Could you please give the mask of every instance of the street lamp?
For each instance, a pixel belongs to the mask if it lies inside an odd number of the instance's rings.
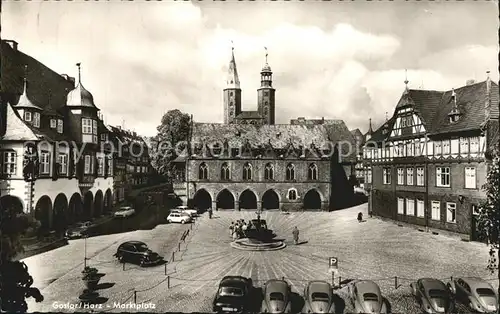
[[[86,268],[87,264],[86,265],[87,259],[87,237],[88,237],[85,233],[84,235],[84,263],[84,268]]]

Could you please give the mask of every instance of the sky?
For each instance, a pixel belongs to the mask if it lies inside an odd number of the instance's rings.
[[[469,78],[484,82],[488,69],[492,79],[498,82],[498,2],[416,1],[373,2],[361,1],[346,2],[300,1],[281,2],[257,1],[196,2],[170,1],[157,2],[131,1],[84,2],[72,1],[4,1],[2,11],[2,38],[17,40],[21,51],[35,58],[57,72],[77,76],[76,62],[82,62],[82,84],[92,93],[108,124],[120,125],[146,136],[155,135],[161,116],[169,110],[176,109],[192,114],[196,122],[223,122],[223,107],[222,92],[233,45],[242,91],[243,110],[257,110],[257,89],[260,85],[260,71],[265,62],[264,46],[268,48],[268,61],[274,73],[273,84],[276,89],[276,123],[289,123],[290,119],[300,117],[344,120],[349,129],[359,128],[366,133],[370,117],[376,129],[385,119],[386,111],[391,116],[404,89],[405,74],[411,89],[446,90],[463,86]]]

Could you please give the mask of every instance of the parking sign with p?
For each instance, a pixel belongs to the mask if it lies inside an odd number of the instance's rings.
[[[330,257],[329,260],[329,268],[332,269],[338,269],[338,258],[336,257]]]

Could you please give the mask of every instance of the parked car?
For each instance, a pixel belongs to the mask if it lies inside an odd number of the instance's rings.
[[[122,207],[117,211],[114,213],[114,217],[119,217],[124,218],[132,216],[135,214],[135,209],[131,208],[133,207],[125,206],[127,207]]]
[[[65,238],[68,239],[75,239],[83,237],[88,235],[88,230],[92,225],[93,224],[89,221],[84,221],[86,222],[80,222],[76,224],[65,232]]]
[[[121,262],[127,262],[137,264],[141,266],[145,266],[159,263],[163,261],[163,257],[156,253],[150,250],[147,245],[143,242],[137,241],[128,241],[123,243],[118,247],[117,252],[113,255]]]
[[[414,295],[422,310],[426,313],[450,313],[453,309],[453,304],[449,288],[440,280],[432,278],[422,278],[411,284],[412,294]]]
[[[304,290],[304,296],[305,304],[302,313],[336,313],[335,308],[333,301],[333,290],[331,284],[324,281],[310,281]]]
[[[254,288],[253,287],[252,279],[240,276],[224,276],[220,282],[217,292],[213,301],[213,311],[219,313],[240,313],[247,312],[253,300],[250,297]]]
[[[455,300],[469,306],[471,310],[481,313],[496,313],[499,309],[499,297],[493,286],[481,278],[473,277],[464,277],[455,279],[447,285],[451,292],[455,296]]]
[[[261,306],[261,313],[291,313],[291,288],[287,282],[283,280],[271,279],[264,284],[263,289],[263,300]]]
[[[194,216],[198,215],[198,210],[189,208],[188,206],[179,206],[174,209],[177,210],[181,212],[191,214],[189,215]]]
[[[349,285],[348,288],[349,299],[354,309],[354,313],[375,313],[379,314],[388,312],[386,303],[385,303],[383,298],[379,286],[375,282],[368,280],[359,280],[361,281],[356,281]]]
[[[168,215],[167,220],[167,222],[170,223],[182,223],[182,224],[191,222],[192,221],[192,217],[188,214],[186,213],[176,212],[172,212]]]

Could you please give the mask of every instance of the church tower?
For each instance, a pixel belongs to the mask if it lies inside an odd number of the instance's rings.
[[[240,83],[237,70],[234,54],[234,46],[232,49],[232,57],[230,62],[226,80],[226,86],[223,91],[224,105],[224,123],[229,124],[234,123],[235,117],[241,113],[241,92]]]
[[[267,58],[268,57],[267,48],[266,49],[265,60],[265,64],[261,71],[261,85],[258,91],[258,111],[263,118],[263,124],[271,125],[275,124],[275,90],[272,86],[272,72],[271,68],[268,63]]]

